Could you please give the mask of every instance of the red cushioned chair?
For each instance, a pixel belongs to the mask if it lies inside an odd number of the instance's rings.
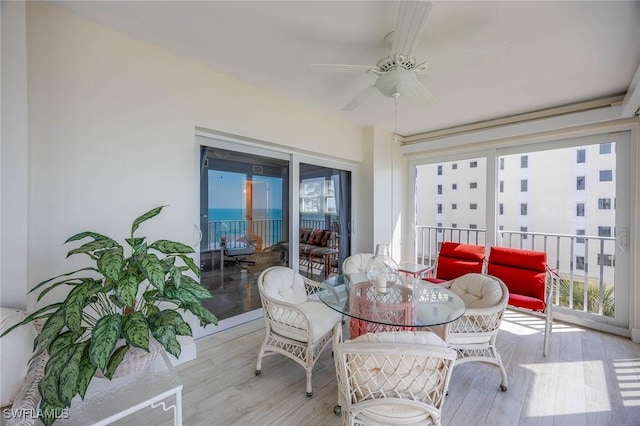
[[[429,270],[423,279],[432,283],[439,284],[458,278],[469,273],[482,273],[484,262],[484,247],[482,246],[458,243],[454,242],[444,241],[441,245],[436,264],[434,269]]]
[[[545,322],[543,356],[547,355],[548,337],[551,332],[552,324],[552,307],[553,281],[547,263],[547,256],[545,252],[525,250],[501,247],[491,247],[487,269],[487,274],[497,277],[503,281],[509,290],[508,306],[545,313]]]

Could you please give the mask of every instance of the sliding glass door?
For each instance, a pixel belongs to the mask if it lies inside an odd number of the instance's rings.
[[[204,305],[222,321],[234,318],[238,319],[261,308],[257,285],[257,277],[265,269],[271,266],[285,264],[289,210],[289,160],[202,146],[201,150],[200,211],[202,237],[200,247],[202,275],[200,283],[212,292],[213,298],[205,300]]]

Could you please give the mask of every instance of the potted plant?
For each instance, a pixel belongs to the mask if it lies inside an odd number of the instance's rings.
[[[63,301],[42,307],[15,326],[7,330],[3,335],[21,325],[37,320],[45,322],[34,342],[35,355],[47,350],[49,355],[44,375],[38,387],[41,398],[39,414],[42,421],[49,426],[55,419],[55,414],[70,406],[72,398],[78,394],[83,398],[90,382],[98,370],[110,380],[131,347],[140,348],[148,352],[151,335],[169,352],[179,358],[181,347],[176,336],[192,335],[192,329],[178,311],[189,311],[199,319],[202,325],[217,324],[217,318],[200,304],[202,299],[211,297],[210,293],[188,274],[192,273],[199,278],[200,269],[188,254],[195,252],[192,248],[182,243],[166,240],[159,240],[149,244],[144,237],[135,236],[135,232],[142,223],[158,215],[164,206],[150,210],[133,221],[130,238],[126,239],[129,255],[125,256],[125,248],[114,239],[94,232],[83,232],[70,237],[64,244],[89,239],[83,245],[69,251],[67,256],[85,254],[92,260],[93,265],[54,277],[38,284],[30,292],[39,291],[38,300],[55,288],[64,285],[73,287]],[[78,277],[81,272],[90,276]]]

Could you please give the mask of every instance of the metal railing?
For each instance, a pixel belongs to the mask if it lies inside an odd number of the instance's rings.
[[[600,315],[613,316],[615,310],[614,295],[615,237],[610,237],[567,234],[560,234],[501,230],[497,232],[496,246],[542,251],[547,252],[547,264],[558,277],[558,287],[554,297],[554,304],[572,309]],[[486,230],[478,229],[429,226],[416,226],[416,263],[434,266],[442,240],[486,246]]]
[[[234,247],[234,244],[238,244],[238,240],[248,236],[256,236],[261,238],[262,248],[266,248],[271,247],[282,241],[283,237],[282,230],[282,219],[260,219],[251,221],[243,220],[230,220],[208,221],[208,239],[209,243],[218,243],[225,237],[227,247]]]

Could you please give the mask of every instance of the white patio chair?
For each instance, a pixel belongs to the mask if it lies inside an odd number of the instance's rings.
[[[432,332],[420,331],[416,332],[393,332],[369,333],[352,340],[334,344],[334,358],[339,393],[338,404],[334,410],[337,414],[342,412],[343,425],[378,424],[440,424],[441,411],[456,355],[455,351],[446,347],[445,342]]]
[[[493,364],[499,368],[502,376],[500,390],[507,391],[508,383],[506,371],[496,347],[496,340],[509,297],[509,292],[505,284],[498,278],[487,275],[471,273],[451,281],[450,290],[460,296],[465,303],[466,309],[465,314],[457,320],[444,326],[439,333],[445,330],[443,338],[451,348],[455,349],[458,355],[456,365],[473,361],[478,361]]]
[[[313,297],[319,288],[320,284],[304,277],[291,269],[281,266],[274,266],[263,271],[258,278],[258,286],[266,323],[266,336],[258,355],[255,374],[260,376],[263,357],[274,354],[282,354],[292,359],[304,367],[306,371],[306,388],[307,396],[312,397],[312,370],[319,356],[332,340],[335,326],[341,319],[341,314],[331,309]],[[336,291],[327,287],[327,291]]]
[[[358,253],[360,254],[355,254],[348,257],[343,261],[342,268],[342,273],[344,274],[365,273],[368,261],[375,255],[372,253]]]

